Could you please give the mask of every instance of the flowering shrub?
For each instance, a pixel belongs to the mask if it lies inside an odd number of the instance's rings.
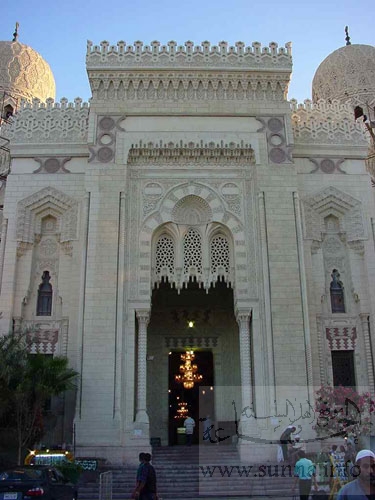
[[[337,387],[323,386],[316,392],[315,409],[317,420],[314,428],[319,437],[350,436],[369,435],[373,424],[372,420],[375,414],[375,402],[369,393],[360,394],[354,389],[350,387]]]

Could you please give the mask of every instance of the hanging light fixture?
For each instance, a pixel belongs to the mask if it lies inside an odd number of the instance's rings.
[[[178,403],[177,414],[173,417],[176,419],[186,419],[188,416],[188,408],[186,403],[184,402],[180,402]]]
[[[185,389],[192,389],[195,383],[200,382],[203,378],[203,376],[197,373],[199,367],[195,364],[193,364],[195,357],[193,350],[187,351],[181,355],[181,360],[185,363],[180,365],[180,375],[175,375],[175,379],[177,383],[182,383]]]

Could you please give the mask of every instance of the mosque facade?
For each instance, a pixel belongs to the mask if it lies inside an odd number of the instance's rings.
[[[265,445],[279,436],[282,427],[295,422],[304,438],[314,438],[312,421],[303,418],[301,402],[313,404],[315,390],[322,385],[346,385],[374,393],[375,305],[375,210],[368,134],[362,120],[354,121],[353,107],[375,104],[375,47],[351,44],[334,51],[318,68],[313,83],[313,99],[300,104],[287,98],[292,66],[291,45],[234,44],[150,43],[87,45],[86,65],[92,93],[91,102],[55,100],[55,84],[50,68],[37,52],[17,41],[0,43],[2,108],[1,197],[3,207],[0,254],[1,332],[33,330],[31,352],[68,356],[70,366],[79,373],[76,393],[59,400],[59,420],[51,440],[74,444],[76,455],[102,457],[113,463],[131,462],[156,439],[163,445],[176,444],[176,408],[184,398],[195,420],[209,412],[221,438],[236,442],[243,460],[274,458],[276,448]],[[182,354],[193,351],[201,379],[189,390],[176,382]]]

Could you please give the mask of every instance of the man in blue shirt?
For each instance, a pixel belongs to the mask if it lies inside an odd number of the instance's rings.
[[[294,470],[295,481],[293,487],[293,493],[294,493],[297,482],[299,482],[299,488],[300,500],[308,500],[310,493],[312,484],[312,480],[314,480],[314,486],[317,491],[318,485],[316,480],[315,471],[315,466],[311,460],[307,459],[305,451],[300,450],[298,455],[300,459],[296,462]]]
[[[362,450],[357,453],[355,464],[352,470],[352,475],[358,477],[341,488],[335,500],[362,500],[375,499],[375,454],[370,450]]]

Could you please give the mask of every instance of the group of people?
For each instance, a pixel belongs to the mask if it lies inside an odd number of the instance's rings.
[[[336,497],[336,500],[364,500],[375,499],[375,454],[370,450],[365,449],[358,452],[355,458],[352,474],[355,479],[341,487]],[[295,480],[293,487],[293,495],[298,482],[299,490],[300,500],[308,500],[312,487],[314,481],[314,488],[318,491],[318,486],[315,474],[315,466],[312,461],[307,458],[305,452],[301,451],[299,456],[299,460],[296,462],[294,470]]]
[[[158,500],[157,490],[156,483],[156,475],[154,467],[151,464],[151,458],[152,458],[150,453],[139,453],[139,465],[137,470],[136,483],[132,496],[133,499],[142,500]]]
[[[363,449],[356,454],[352,445],[349,442],[347,447],[333,445],[329,453],[337,461],[339,457],[351,464],[351,475],[355,479],[342,487],[336,496],[336,500],[362,500],[375,499],[375,454],[370,450]],[[318,485],[315,473],[315,465],[306,455],[305,444],[300,442],[300,435],[293,435],[296,430],[295,426],[288,426],[283,432],[280,438],[280,445],[282,453],[282,460],[291,464],[295,463],[294,470],[295,481],[293,488],[293,494],[298,482],[300,499],[303,500],[308,500],[313,485],[316,490],[318,490]]]

